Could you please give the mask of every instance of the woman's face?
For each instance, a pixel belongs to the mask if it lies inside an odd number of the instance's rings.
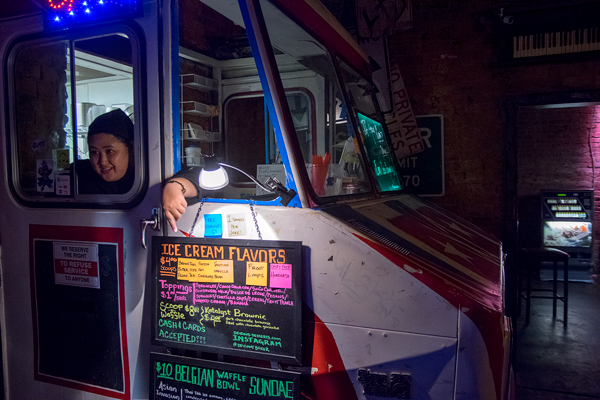
[[[100,133],[92,136],[88,139],[88,143],[90,155],[90,161],[95,172],[99,174],[104,180],[109,182],[116,181],[124,177],[127,171],[129,159],[128,149],[126,145],[112,134]]]

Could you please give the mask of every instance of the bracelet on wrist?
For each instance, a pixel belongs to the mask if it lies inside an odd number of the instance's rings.
[[[182,192],[184,195],[186,192],[185,186],[181,183],[181,182],[173,180],[171,180],[167,182],[167,184],[171,183],[175,183],[181,186]]]

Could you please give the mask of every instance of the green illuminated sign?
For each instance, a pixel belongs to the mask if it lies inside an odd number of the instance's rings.
[[[379,186],[381,191],[393,191],[401,189],[400,180],[394,165],[393,156],[386,140],[382,124],[370,118],[358,113],[359,122],[360,122],[363,139],[367,152],[367,157],[375,174]]]

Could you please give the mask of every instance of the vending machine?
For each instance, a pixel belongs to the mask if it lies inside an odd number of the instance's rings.
[[[544,246],[556,248],[569,253],[572,259],[576,259],[585,263],[589,264],[592,258],[594,195],[593,190],[562,191],[550,190],[541,192],[542,226],[542,242]]]

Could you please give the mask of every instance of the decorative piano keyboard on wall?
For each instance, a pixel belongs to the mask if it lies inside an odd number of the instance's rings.
[[[593,28],[587,28],[526,35],[513,36],[513,58],[534,57],[541,56],[595,51],[600,50],[600,29],[597,27]]]
[[[503,17],[502,32],[502,58],[506,61],[515,60],[530,61],[556,60],[595,57],[594,51],[600,55],[600,0],[508,0],[512,2],[506,4],[499,16]]]

